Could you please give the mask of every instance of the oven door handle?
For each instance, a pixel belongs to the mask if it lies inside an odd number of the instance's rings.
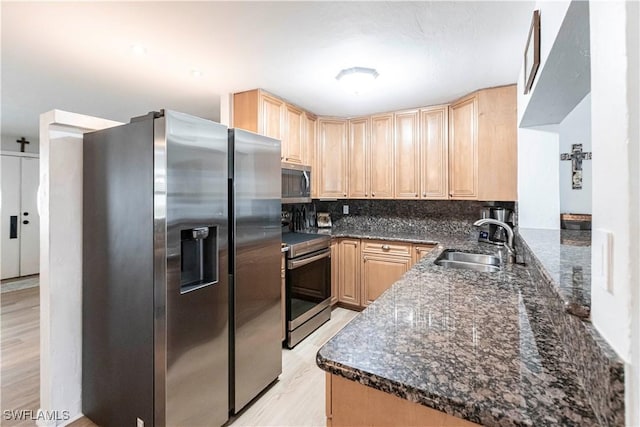
[[[324,258],[330,257],[331,253],[331,249],[327,249],[319,254],[306,258],[295,260],[289,260],[287,265],[288,269],[292,270],[309,264]]]

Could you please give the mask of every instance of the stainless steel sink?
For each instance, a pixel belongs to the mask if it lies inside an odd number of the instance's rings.
[[[464,269],[482,272],[495,272],[499,271],[502,264],[500,258],[489,255],[460,252],[452,249],[446,249],[434,262],[435,264],[446,268]]]

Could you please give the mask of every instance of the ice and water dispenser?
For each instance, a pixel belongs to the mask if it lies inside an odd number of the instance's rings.
[[[207,286],[212,285],[218,282],[218,250],[217,227],[205,227],[207,226],[181,230],[181,272],[180,293],[186,293]]]

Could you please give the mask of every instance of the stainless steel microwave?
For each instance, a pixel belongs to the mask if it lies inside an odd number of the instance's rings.
[[[282,204],[303,203],[311,203],[311,167],[302,165],[298,165],[286,163],[282,163]]]

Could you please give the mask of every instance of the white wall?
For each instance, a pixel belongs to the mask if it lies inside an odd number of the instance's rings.
[[[20,140],[21,136],[7,135],[2,135],[0,139],[1,141],[0,149],[3,151],[20,151],[20,145],[15,141]],[[39,142],[38,138],[26,137],[25,135],[25,139],[31,143],[25,145],[25,152],[35,154],[39,153]]]
[[[593,230],[607,230],[613,234],[612,294],[603,289],[597,273],[601,261],[598,256],[600,248],[594,245],[592,252],[592,267],[595,275],[592,281],[592,320],[594,325],[625,361],[627,425],[640,425],[640,368],[638,311],[640,311],[638,265],[639,243],[638,206],[639,202],[638,171],[640,167],[638,142],[638,84],[640,47],[638,26],[639,6],[637,2],[591,2],[590,7],[591,49],[591,82],[593,165]]]
[[[559,140],[557,133],[535,129],[518,129],[518,227],[528,228],[559,229],[559,189],[558,185],[559,173],[557,165],[558,160]]]
[[[573,213],[592,214],[592,161],[586,160],[582,161],[583,177],[582,189],[577,190],[572,189],[572,161],[559,161],[559,154],[557,158],[559,163],[560,213]],[[583,144],[583,151],[592,151],[591,136],[591,97],[589,93],[558,126],[560,153],[570,153],[572,144]]]
[[[518,123],[520,123],[531,97],[539,81],[539,76],[542,72],[545,66],[550,53],[571,2],[567,0],[560,0],[556,1],[537,1],[533,10],[539,10],[541,18],[540,35],[540,64],[531,90],[528,95],[523,94],[523,73],[521,72],[518,81]]]
[[[121,123],[54,110],[40,116],[40,139],[42,143],[40,157],[40,185],[38,197],[41,223],[40,232],[40,408],[44,411],[69,411],[72,419],[81,415],[82,343],[82,180],[83,164],[82,145],[84,132],[118,125]],[[37,420],[39,426],[59,425],[60,421]]]

